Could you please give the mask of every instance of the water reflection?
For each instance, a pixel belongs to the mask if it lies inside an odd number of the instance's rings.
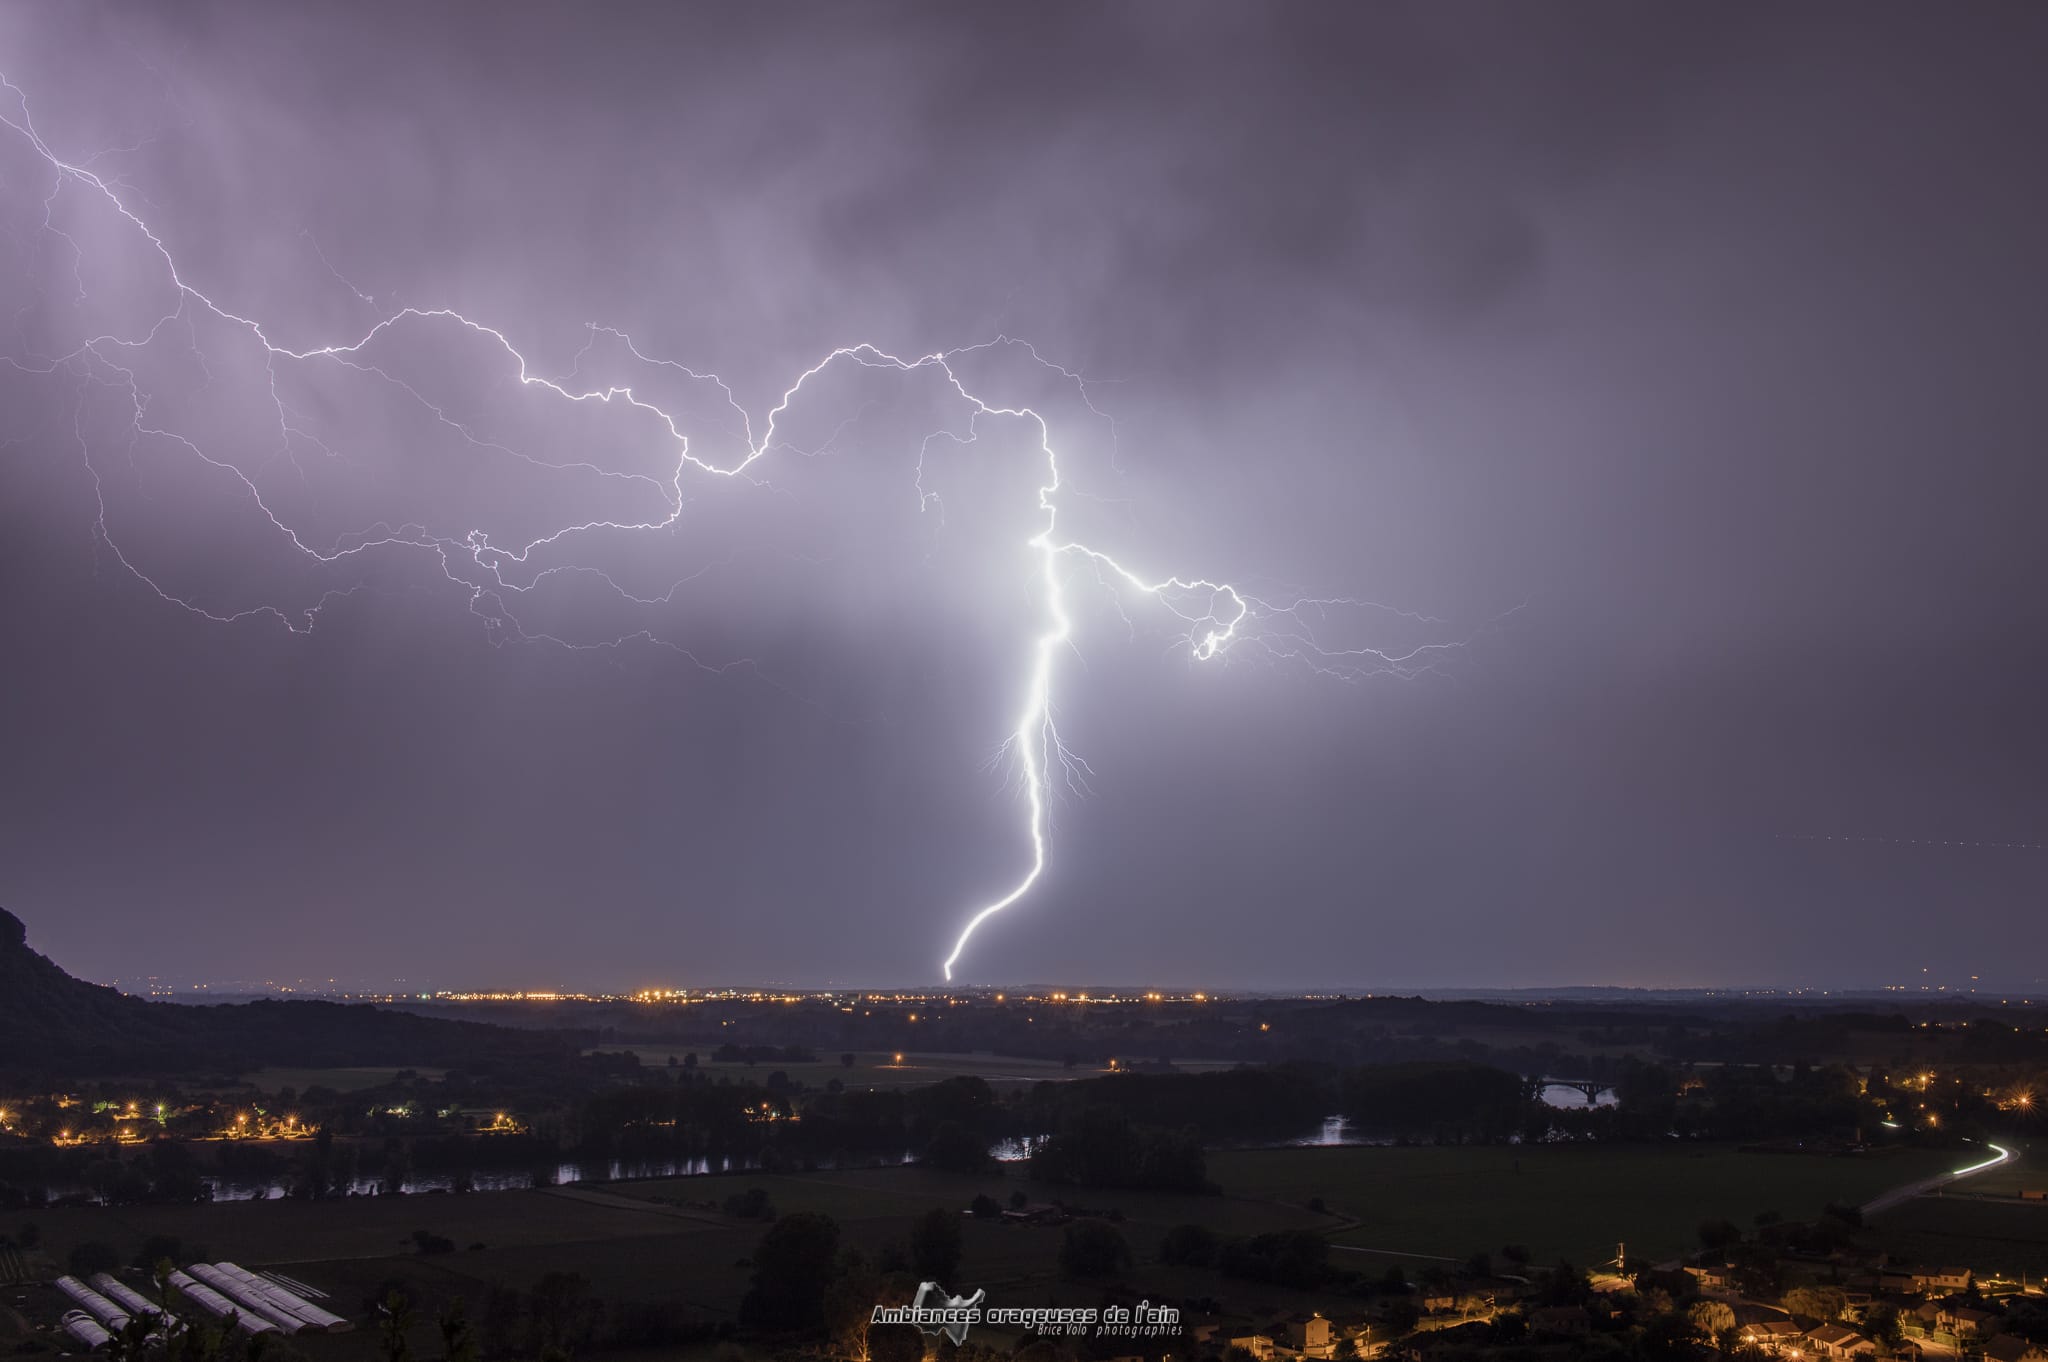
[[[1313,1133],[1288,1142],[1291,1147],[1330,1147],[1365,1144],[1366,1140],[1353,1134],[1346,1118],[1340,1115],[1325,1117],[1319,1130]]]
[[[537,1186],[686,1177],[760,1170],[757,1158],[697,1158],[667,1160],[613,1160],[599,1165],[564,1160],[543,1175],[531,1170],[455,1172],[407,1176],[394,1192],[381,1176],[363,1175],[352,1179],[344,1194],[352,1196],[451,1193],[461,1187],[480,1192],[523,1190]],[[293,1186],[292,1178],[245,1179],[206,1177],[215,1201],[282,1200]]]
[[[752,1157],[698,1157],[690,1158],[597,1162],[561,1161],[540,1172],[529,1168],[418,1173],[406,1177],[394,1191],[377,1174],[353,1177],[343,1194],[351,1196],[449,1194],[461,1189],[479,1192],[522,1190],[540,1186],[679,1178],[762,1171],[762,1160]],[[281,1200],[291,1193],[295,1178],[284,1174],[261,1178],[210,1176],[203,1178],[215,1201]],[[1364,1134],[1341,1114],[1325,1117],[1318,1128],[1299,1137],[1249,1147],[1330,1147],[1384,1145],[1393,1141]],[[1024,1162],[1051,1137],[1043,1133],[1006,1137],[989,1145],[990,1158],[1005,1165]],[[1584,1094],[1570,1088],[1546,1087],[1543,1099],[1554,1106],[1586,1106]],[[50,1200],[98,1201],[86,1188],[52,1184],[43,1190]],[[916,1152],[907,1149],[896,1158],[867,1159],[847,1166],[880,1166],[916,1163]],[[828,1161],[807,1163],[807,1168],[830,1169],[839,1165]],[[1602,1092],[1599,1105],[1612,1105],[1612,1092]]]
[[[1049,1136],[1041,1134],[1012,1137],[997,1141],[989,1149],[989,1156],[998,1162],[1015,1163],[1028,1160],[1035,1151],[1046,1142]]]
[[[1585,1091],[1580,1088],[1561,1083],[1549,1083],[1542,1087],[1540,1097],[1543,1102],[1554,1109],[1565,1110],[1579,1110],[1597,1107],[1610,1107],[1617,1104],[1617,1097],[1613,1088],[1600,1088],[1594,1098],[1589,1099]]]

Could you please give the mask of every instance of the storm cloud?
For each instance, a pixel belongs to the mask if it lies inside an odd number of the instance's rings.
[[[67,6],[0,15],[6,114],[116,187],[205,294],[289,350],[352,343],[399,308],[452,309],[500,330],[540,373],[632,387],[681,417],[697,455],[729,466],[795,378],[838,345],[912,355],[1018,336],[1086,388],[1001,345],[962,360],[984,397],[1043,410],[1072,488],[1062,522],[1153,576],[1201,574],[1261,593],[1377,601],[1318,617],[1341,644],[1463,643],[1421,676],[1348,680],[1255,648],[1198,663],[1154,611],[1078,581],[1074,646],[1059,657],[1060,731],[1089,768],[1060,783],[1047,877],[977,937],[963,979],[1227,986],[2034,983],[2048,870],[2048,668],[2041,619],[2048,287],[2040,261],[2048,19],[2028,5],[1033,5]],[[1001,760],[1034,627],[1035,431],[988,418],[970,447],[963,409],[933,376],[835,367],[789,407],[756,484],[672,473],[675,445],[650,413],[522,389],[503,346],[444,317],[398,324],[348,362],[271,363],[243,328],[191,307],[119,358],[149,402],[139,437],[129,381],[80,344],[146,332],[179,303],[161,258],[132,224],[0,128],[0,411],[0,898],[56,958],[95,978],[341,978],[522,985],[929,980],[963,918],[1029,864],[1015,769]],[[514,630],[471,595],[477,572],[407,544],[311,563],[272,526],[237,479],[325,551],[414,527],[523,545],[563,525],[679,514],[673,529],[535,550]]]

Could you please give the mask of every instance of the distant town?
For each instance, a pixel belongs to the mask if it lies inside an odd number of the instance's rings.
[[[2040,1362],[2048,1345],[2048,1149],[2039,1130],[2048,1082],[2048,1006],[1980,995],[1583,992],[1546,998],[1224,993],[1131,989],[464,991],[152,1001],[72,979],[4,918],[0,947],[0,1272],[13,1347],[140,1358],[251,1345],[277,1359],[804,1358],[881,1362],[950,1353],[1035,1359],[1260,1362],[1278,1359],[1939,1358]],[[963,1342],[873,1321],[929,1284],[993,1313],[1172,1311],[1168,1332],[1077,1338],[980,1323]]]
[[[225,1000],[289,996],[370,1002],[568,1001],[573,1002],[760,1000],[883,998],[925,1002],[1052,999],[1102,1002],[1260,998],[1334,999],[1388,997],[1541,1003],[1559,1001],[1624,1000],[1806,999],[1879,1000],[1905,995],[1956,996],[2015,1006],[2032,1006],[2037,999],[2048,1002],[2048,979],[2036,979],[2025,985],[1990,986],[1973,977],[1956,983],[1879,984],[1847,987],[1799,986],[1727,986],[1675,987],[1571,986],[1503,989],[1394,987],[1372,989],[1254,990],[1220,988],[1205,990],[1073,985],[1016,984],[947,988],[877,989],[769,985],[598,989],[495,987],[442,987],[402,979],[342,981],[334,979],[177,981],[157,976],[110,979],[110,985],[133,996],[189,1001],[192,993]]]

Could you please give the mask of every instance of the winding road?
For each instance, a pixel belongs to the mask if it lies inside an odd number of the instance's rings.
[[[1867,1218],[1912,1198],[2009,1162],[2015,1157],[2012,1151],[2000,1145],[1987,1142],[1986,1147],[1995,1152],[1995,1156],[1950,1172],[1923,1179],[1883,1193],[1860,1207],[1861,1214]]]

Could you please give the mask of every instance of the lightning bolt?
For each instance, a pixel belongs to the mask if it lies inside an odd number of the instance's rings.
[[[1062,495],[1070,492],[1046,417],[1033,407],[983,399],[961,377],[958,360],[993,347],[1013,347],[1069,384],[1087,410],[1101,418],[1084,377],[1045,358],[1028,343],[1004,336],[957,349],[904,357],[866,343],[835,348],[797,375],[767,412],[760,429],[723,379],[645,354],[626,332],[593,324],[570,377],[539,374],[504,331],[452,309],[407,306],[388,311],[353,339],[299,348],[281,343],[267,324],[219,301],[188,279],[161,232],[123,198],[122,182],[58,154],[38,131],[24,90],[0,73],[13,107],[0,112],[0,123],[33,152],[50,176],[41,227],[67,245],[76,297],[86,298],[87,254],[79,239],[56,225],[56,204],[69,190],[105,212],[154,256],[177,301],[139,335],[91,335],[54,358],[0,356],[0,362],[31,375],[76,374],[82,381],[73,430],[99,506],[93,532],[125,569],[165,602],[222,625],[266,617],[294,634],[311,632],[328,602],[352,592],[330,590],[296,613],[272,604],[221,612],[167,587],[116,541],[83,420],[85,382],[125,394],[131,435],[163,440],[238,484],[237,492],[296,554],[329,566],[376,552],[425,554],[460,589],[490,637],[580,649],[643,642],[673,649],[707,670],[755,669],[750,661],[707,663],[648,628],[593,645],[526,628],[511,604],[559,575],[587,573],[625,600],[645,607],[671,602],[682,581],[658,596],[635,595],[597,566],[572,563],[535,567],[524,581],[513,579],[539,552],[585,536],[663,532],[683,516],[686,475],[752,480],[750,469],[782,445],[777,428],[806,386],[828,369],[845,365],[938,376],[965,407],[967,433],[942,428],[926,436],[918,450],[916,491],[920,510],[940,506],[923,484],[924,462],[935,440],[972,444],[985,421],[1022,422],[1032,432],[1044,472],[1035,493],[1036,625],[1013,726],[998,751],[1020,766],[1030,864],[1005,892],[971,909],[941,970],[948,982],[979,927],[1026,896],[1045,873],[1050,855],[1055,771],[1081,781],[1088,767],[1062,743],[1055,719],[1055,684],[1075,631],[1068,593],[1077,577],[1090,579],[1114,601],[1142,600],[1175,622],[1183,655],[1204,663],[1245,648],[1340,680],[1420,676],[1471,637],[1394,650],[1324,643],[1332,612],[1389,607],[1344,598],[1261,598],[1223,580],[1142,574],[1103,549],[1066,537],[1059,524]],[[321,547],[277,513],[244,467],[157,421],[132,357],[182,327],[197,358],[201,316],[243,332],[260,348],[281,457],[296,468],[299,442],[332,454],[298,419],[277,388],[280,365],[330,363],[391,383],[470,444],[553,472],[585,474],[633,486],[656,501],[645,517],[591,519],[565,524],[522,544],[497,545],[483,529],[437,534],[422,525],[375,525]],[[377,343],[400,329],[464,336],[502,354],[522,388],[538,389],[569,403],[625,408],[650,418],[673,444],[675,458],[665,477],[607,469],[587,460],[551,462],[482,438],[370,354]],[[585,384],[572,376],[599,337],[610,337],[638,359],[716,388],[741,434],[741,456],[724,464],[697,456],[678,416],[624,384]],[[311,234],[303,234],[324,267],[361,304],[377,308],[377,299],[340,276]],[[1426,616],[1390,611],[1422,625],[1445,623]]]

